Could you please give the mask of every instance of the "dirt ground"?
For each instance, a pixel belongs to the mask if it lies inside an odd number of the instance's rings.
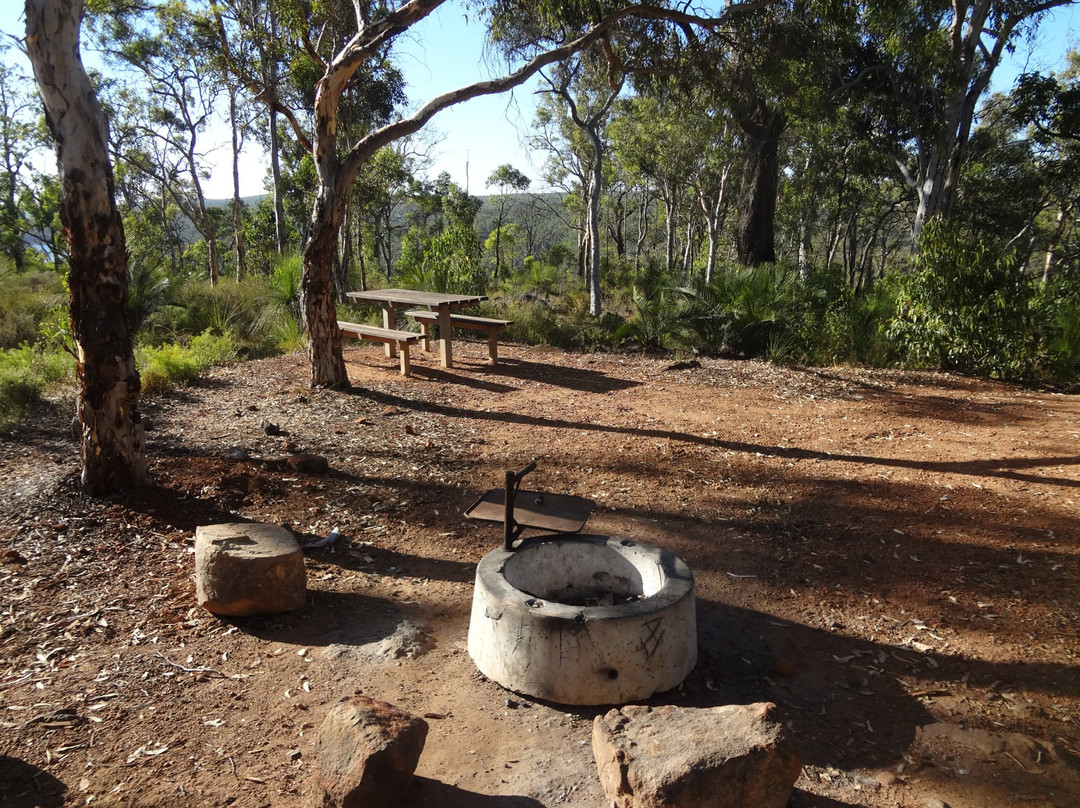
[[[587,531],[633,538],[669,549],[688,562],[696,578],[700,661],[682,686],[649,701],[696,707],[771,700],[800,740],[805,767],[790,806],[1080,806],[1080,609],[1080,398],[935,374],[832,369],[784,369],[752,362],[670,360],[503,346],[499,365],[487,365],[483,345],[457,343],[458,366],[448,372],[422,353],[406,380],[375,346],[346,352],[353,390],[308,390],[305,358],[297,355],[216,369],[205,383],[144,403],[154,487],[103,501],[80,498],[69,405],[46,406],[0,438],[0,805],[290,806],[316,803],[314,742],[326,711],[343,696],[362,693],[426,717],[431,729],[406,805],[505,807],[604,806],[590,745],[591,720],[607,708],[566,708],[510,693],[478,674],[465,649],[475,564],[502,541],[500,525],[465,519],[463,512],[483,491],[501,485],[503,473],[539,461],[525,487],[595,499]],[[192,575],[195,526],[238,519],[285,524],[306,544],[338,528],[344,538],[331,548],[307,550],[309,599],[304,610],[270,618],[223,621],[195,606]],[[329,474],[304,477],[262,461],[284,455],[284,442],[330,459]],[[233,448],[245,448],[252,460],[227,459]]]

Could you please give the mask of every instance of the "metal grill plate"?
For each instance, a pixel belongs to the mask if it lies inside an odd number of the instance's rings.
[[[522,528],[533,528],[562,533],[577,533],[583,528],[594,507],[594,501],[581,497],[523,490],[518,490],[514,499],[513,519]],[[489,490],[464,512],[470,518],[502,523],[504,519],[505,490],[501,488]]]

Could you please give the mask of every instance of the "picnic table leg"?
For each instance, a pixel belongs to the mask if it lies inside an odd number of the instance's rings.
[[[394,329],[396,324],[395,310],[393,304],[385,301],[382,305],[383,327],[387,329]],[[393,358],[397,356],[397,344],[391,341],[386,343],[386,357]]]
[[[449,306],[438,306],[438,317],[440,344],[440,357],[441,363],[444,368],[449,368],[453,367],[452,360],[451,331],[451,314]]]

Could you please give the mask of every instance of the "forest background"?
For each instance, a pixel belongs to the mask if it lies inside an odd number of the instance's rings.
[[[483,313],[513,319],[510,338],[577,349],[627,348],[769,359],[789,363],[932,367],[1028,383],[1074,386],[1080,373],[1080,275],[1077,225],[1080,58],[1071,50],[1061,70],[1021,70],[1005,85],[993,78],[1008,55],[1059,22],[1068,2],[951,4],[907,0],[863,5],[756,3],[734,18],[706,8],[685,10],[694,20],[625,20],[535,75],[528,145],[541,172],[533,178],[508,161],[486,171],[484,197],[434,167],[438,140],[421,128],[375,149],[350,184],[332,254],[333,292],[340,317],[361,321],[375,312],[350,311],[345,291],[379,284],[488,294]],[[128,307],[144,390],[191,381],[209,364],[300,349],[309,338],[301,286],[321,180],[308,136],[317,128],[315,91],[364,15],[387,8],[332,3],[174,1],[144,4],[92,3],[82,33],[93,84],[109,122],[109,150],[128,251]],[[0,420],[15,418],[45,390],[72,377],[66,279],[69,247],[59,220],[60,187],[36,89],[10,42],[0,72]],[[335,135],[344,151],[413,114],[430,90],[406,81],[409,47],[463,49],[454,32],[424,35],[412,34],[372,49],[342,90]],[[510,3],[443,8],[487,33],[486,55],[462,52],[461,61],[509,71],[546,46],[580,35],[587,18],[522,16]],[[245,143],[264,155],[264,196],[241,194]],[[206,181],[227,172],[232,178],[232,199],[210,200]],[[232,160],[211,148],[223,124]]]

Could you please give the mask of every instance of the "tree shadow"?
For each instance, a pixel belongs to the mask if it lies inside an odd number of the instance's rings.
[[[0,755],[0,806],[7,808],[53,808],[63,805],[68,788],[64,783],[46,771],[17,758]]]
[[[802,747],[804,763],[820,766],[880,768],[896,765],[914,742],[919,727],[939,721],[927,707],[934,697],[964,684],[976,687],[1011,684],[1020,692],[1042,692],[1074,698],[1080,694],[1080,666],[1061,663],[993,662],[954,654],[934,653],[932,658],[906,647],[856,638],[780,619],[776,616],[707,599],[698,599],[699,662],[679,690],[653,697],[656,702],[705,707],[761,701],[777,703],[783,722],[792,727]]]
[[[542,803],[531,797],[512,795],[486,795],[443,783],[437,780],[415,775],[406,798],[405,804],[415,806],[432,806],[432,808],[545,808]]]
[[[342,394],[372,400],[386,407],[393,407],[475,422],[490,421],[546,429],[605,433],[694,445],[752,456],[760,455],[795,461],[818,460],[857,465],[864,465],[1015,480],[1080,488],[1080,480],[1020,473],[1025,469],[1059,466],[1080,466],[1080,454],[1067,454],[1050,457],[991,458],[957,461],[930,461],[861,454],[837,454],[804,448],[729,440],[664,429],[646,429],[531,415],[515,412],[483,411],[413,399],[381,391],[351,388]]]
[[[608,393],[640,386],[640,382],[608,375],[598,370],[543,364],[515,358],[500,359],[496,364],[477,365],[475,371],[486,376],[497,376],[523,381],[538,382],[583,392]]]
[[[430,381],[444,384],[461,386],[492,393],[504,393],[516,391],[521,388],[486,380],[475,375],[466,375],[445,370],[438,366],[414,365],[411,370],[412,375]],[[454,370],[472,370],[472,368],[462,367],[463,363],[455,360]],[[482,371],[482,366],[476,369]]]

